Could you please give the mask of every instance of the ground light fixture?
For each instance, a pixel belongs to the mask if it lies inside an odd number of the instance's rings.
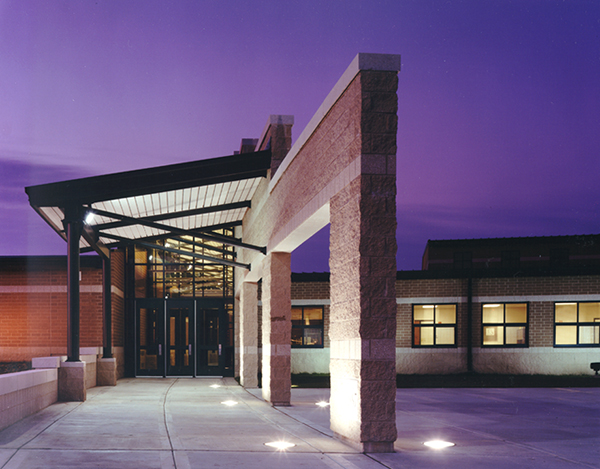
[[[216,388],[214,389],[219,388],[221,387],[221,386],[217,384],[210,385],[211,388]]]
[[[276,449],[280,451],[284,451],[295,446],[295,444],[289,442],[283,441],[275,441],[271,442],[265,443],[265,446],[268,446]]]
[[[221,404],[231,407],[237,405],[238,403],[237,401],[229,400],[221,402]]]
[[[326,407],[330,405],[329,402],[323,401],[319,401],[314,404],[322,408]]]
[[[455,446],[455,443],[450,442],[441,440],[431,440],[423,443],[424,445],[433,449],[437,449],[437,450]]]

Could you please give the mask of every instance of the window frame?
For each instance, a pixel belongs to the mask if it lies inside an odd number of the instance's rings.
[[[458,303],[419,303],[417,304],[412,304],[411,323],[411,340],[412,348],[457,348],[457,331],[458,309]],[[433,306],[434,312],[433,324],[415,324],[415,307],[419,306]],[[436,323],[436,311],[439,306],[454,306],[455,317],[454,318],[454,323]],[[425,345],[417,344],[415,342],[415,329],[421,329],[424,327],[433,327],[433,333],[434,343]],[[453,344],[436,344],[435,342],[437,335],[436,333],[438,328],[446,329],[453,328]]]
[[[481,348],[529,348],[529,302],[490,302],[490,303],[481,303]],[[526,320],[524,323],[506,322],[506,305],[526,305]],[[503,322],[490,322],[484,323],[483,315],[484,307],[487,305],[502,305],[503,309]],[[484,341],[485,336],[484,334],[485,328],[490,326],[497,327],[502,327],[503,331],[503,344],[485,344]],[[506,331],[507,327],[525,327],[525,338],[523,344],[506,344],[506,338],[507,336]]]
[[[321,340],[320,341],[320,345],[297,345],[291,342],[291,348],[296,349],[320,349],[324,348],[325,342],[324,344],[325,314],[325,309],[324,305],[292,305],[291,309],[302,309],[302,319],[303,325],[299,326],[292,323],[292,331],[295,329],[302,329],[302,335],[303,341],[305,337],[306,337],[304,333],[305,329],[320,329]],[[322,325],[308,325],[304,324],[304,312],[305,308],[313,309],[318,308],[321,310],[322,316]]]
[[[580,344],[580,328],[583,326],[592,327],[600,327],[600,318],[593,318],[599,321],[580,321],[580,304],[599,304],[600,300],[598,301],[554,301],[554,337],[553,339],[555,348],[600,348],[600,338],[598,343],[588,343]],[[577,315],[576,322],[557,322],[556,317],[556,306],[559,304],[572,304],[575,303],[577,308]],[[576,344],[556,344],[557,330],[557,326],[576,326]]]

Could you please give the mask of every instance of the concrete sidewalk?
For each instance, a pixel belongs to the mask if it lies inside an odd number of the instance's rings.
[[[203,468],[207,467],[282,468],[293,467],[330,468],[480,468],[500,467],[523,468],[578,468],[600,467],[600,388],[553,389],[401,389],[397,391],[398,440],[395,454],[364,455],[330,436],[328,409],[315,406],[318,400],[328,400],[329,389],[292,389],[292,408],[273,408],[257,397],[261,391],[247,392],[231,379],[124,379],[115,387],[90,388],[86,403],[64,403],[56,404],[0,432],[0,468]],[[456,446],[442,450],[430,450],[421,443],[434,437],[452,441]],[[271,449],[264,443],[283,440],[297,445],[285,451]],[[233,407],[221,403],[229,400],[237,402]]]

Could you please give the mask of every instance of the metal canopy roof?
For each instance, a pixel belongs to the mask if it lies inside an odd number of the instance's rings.
[[[241,240],[217,234],[213,230],[240,224],[262,177],[266,177],[271,158],[270,150],[242,154],[192,162],[33,186],[25,188],[30,204],[63,239],[68,239],[63,224],[65,217],[75,213],[84,222],[84,234],[80,241],[80,249],[84,251],[95,250],[102,254],[107,248],[172,236],[190,235],[235,246],[263,251],[264,247],[248,245]]]

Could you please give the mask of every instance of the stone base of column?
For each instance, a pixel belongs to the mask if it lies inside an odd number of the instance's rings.
[[[395,453],[394,446],[394,442],[364,442],[363,445],[363,453]]]
[[[363,453],[395,453],[394,442],[382,441],[384,442],[358,442],[348,438],[336,432],[333,432],[334,437],[338,439],[348,445]]]
[[[97,386],[116,386],[117,382],[117,367],[116,358],[101,358],[97,360]]]
[[[86,383],[85,379],[86,375],[86,362],[62,362],[61,366],[58,370],[58,400],[64,402],[82,402],[86,400]]]

